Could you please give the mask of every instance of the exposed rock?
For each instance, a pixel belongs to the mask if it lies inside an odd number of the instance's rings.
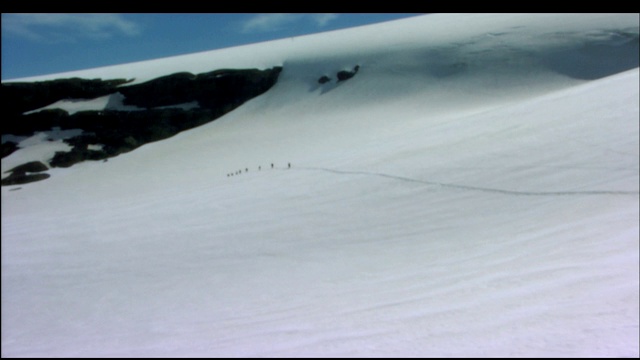
[[[33,161],[15,167],[10,170],[6,171],[5,173],[11,172],[11,175],[1,181],[1,186],[15,185],[28,183],[45,179],[51,176],[48,174],[31,174],[48,170],[48,167],[44,164],[38,161]]]
[[[271,88],[277,82],[282,66],[270,69],[218,70],[201,74],[179,73],[157,78],[141,84],[117,87],[129,81],[123,79],[107,80],[91,80],[75,78],[31,83],[2,83],[2,105],[5,112],[3,134],[24,135],[28,136],[39,131],[48,131],[55,127],[62,129],[81,129],[83,134],[63,141],[74,147],[68,152],[57,152],[50,162],[51,167],[68,167],[83,160],[102,160],[134,149],[149,142],[165,139],[177,133],[212,121]],[[81,111],[71,114],[59,109],[51,109],[23,115],[28,111],[40,108],[62,99],[87,99],[117,93],[124,95],[123,104],[148,109],[139,111],[102,110],[98,111]],[[16,146],[6,141],[2,148],[3,157],[16,150]],[[200,107],[175,107],[152,109],[159,107],[177,105],[196,102]],[[100,151],[87,146],[101,144]],[[12,176],[19,176],[15,171]]]
[[[6,134],[32,136],[35,132],[48,131],[55,127],[61,127],[61,123],[68,117],[68,113],[66,111],[59,109],[50,109],[41,111],[27,115],[7,115],[7,120],[3,124],[3,133]],[[3,107],[6,103],[3,98],[2,102]]]
[[[3,186],[17,185],[29,183],[46,179],[51,176],[48,174],[15,174],[15,173],[4,179],[2,179],[1,184]]]
[[[14,174],[19,173],[24,173],[29,172],[31,173],[36,172],[40,172],[48,170],[47,166],[41,162],[37,161],[33,161],[15,167],[10,170],[4,172],[6,173],[13,172]]]
[[[14,142],[10,141],[8,141],[1,144],[1,152],[2,156],[1,157],[3,158],[9,155],[14,152],[18,149],[18,144]]]
[[[343,81],[344,81],[353,77],[359,70],[359,65],[356,65],[352,71],[345,71],[347,70],[339,71],[337,74],[338,82]]]
[[[48,81],[32,82],[28,82],[2,83],[1,93],[4,114],[15,116],[30,110],[34,110],[64,99],[90,99],[110,94],[116,91],[117,86],[133,80],[119,79],[108,80],[94,79],[68,78],[70,79],[60,79]]]
[[[161,77],[144,83],[119,88],[119,92],[125,96],[124,104],[148,108],[181,104],[196,101],[204,108],[215,109],[231,107],[229,111],[248,100],[263,93],[274,85],[282,68],[276,67],[268,70],[249,69],[245,70],[218,70],[196,75],[184,72]]]
[[[318,83],[323,84],[327,83],[328,82],[332,80],[328,77],[329,76],[324,75],[322,76],[318,79]]]

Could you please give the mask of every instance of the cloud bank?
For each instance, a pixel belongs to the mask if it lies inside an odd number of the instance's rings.
[[[339,16],[336,14],[290,14],[284,13],[274,14],[270,13],[268,14],[258,14],[250,18],[241,25],[241,32],[245,33],[268,32],[277,31],[289,26],[297,25],[303,23],[310,23],[317,27],[324,27]]]
[[[3,34],[15,36],[34,41],[53,42],[71,42],[81,39],[106,39],[121,35],[128,36],[134,36],[139,34],[141,30],[139,25],[125,18],[119,14],[2,14],[2,30]]]

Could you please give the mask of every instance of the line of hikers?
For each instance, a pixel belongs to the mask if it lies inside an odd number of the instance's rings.
[[[238,175],[242,174],[243,170],[241,169],[234,172],[230,173],[227,174],[227,177]],[[289,161],[287,168],[289,169],[291,168],[291,164]],[[244,171],[245,173],[249,171],[249,168],[245,168]],[[274,169],[274,163],[271,163],[271,169]],[[261,171],[261,166],[258,166],[258,171]]]

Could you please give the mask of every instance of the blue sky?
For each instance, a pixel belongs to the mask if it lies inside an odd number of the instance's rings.
[[[6,14],[2,13],[2,80],[84,69],[229,47],[239,45],[333,30],[415,16],[420,14],[352,14],[272,14],[95,14]]]

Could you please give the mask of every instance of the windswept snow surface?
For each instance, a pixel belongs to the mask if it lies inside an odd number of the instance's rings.
[[[279,82],[270,91],[211,123],[103,162],[85,162],[68,169],[53,169],[49,180],[2,189],[2,356],[11,356],[507,356],[639,356],[639,91],[637,15],[452,15],[431,15],[359,28],[150,62],[81,72],[90,77],[141,79],[179,71],[208,71],[216,68],[285,66]],[[358,75],[343,83],[318,85],[317,78],[361,65]],[[242,168],[242,175],[226,176]]]

